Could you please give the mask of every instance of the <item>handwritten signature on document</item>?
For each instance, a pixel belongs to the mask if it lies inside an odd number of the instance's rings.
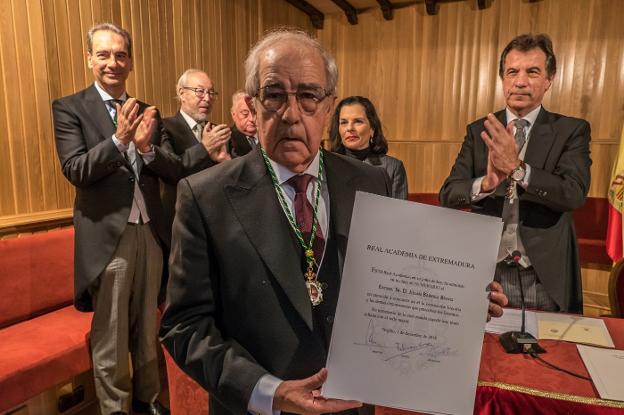
[[[428,336],[419,336],[424,339],[419,342],[413,342],[397,341],[396,337],[408,337],[404,335],[396,336],[397,332],[403,333],[395,328],[389,328],[371,318],[362,341],[353,343],[354,345],[366,347],[374,354],[379,356],[382,360],[388,363],[399,367],[400,371],[407,373],[431,366],[432,364],[439,363],[442,357],[455,355],[456,351],[449,347],[444,345],[444,342],[428,340]]]

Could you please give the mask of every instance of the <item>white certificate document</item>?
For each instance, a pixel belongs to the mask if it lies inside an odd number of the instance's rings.
[[[619,350],[605,349],[581,345],[577,345],[578,350],[594,384],[601,398],[613,400],[624,401],[624,382],[622,382],[622,375],[624,372],[624,350]]]
[[[358,400],[371,404],[430,413],[455,414],[472,414],[473,410],[488,303],[486,288],[493,278],[502,228],[502,219],[357,192],[355,201],[343,274],[327,364],[328,378],[322,389],[322,396]]]

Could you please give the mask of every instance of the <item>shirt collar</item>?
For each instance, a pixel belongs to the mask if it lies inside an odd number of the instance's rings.
[[[110,101],[115,99],[107,92],[101,87],[97,81],[96,82],[95,80],[94,85],[97,91],[104,102]],[[119,100],[120,100],[125,102],[127,98],[127,93],[125,92],[120,96]]]
[[[180,108],[180,113],[187,123],[191,129],[192,130],[194,131],[195,127],[198,123],[197,121],[196,121],[189,115],[182,110]]]
[[[293,172],[292,171],[269,158],[269,162],[270,162],[277,177],[278,182],[281,186],[292,177],[298,174]],[[318,179],[319,168],[320,162],[320,148],[316,155],[310,164],[302,174],[309,174]]]
[[[521,119],[523,119],[527,120],[530,124],[529,125],[529,129],[534,125],[537,118],[542,107],[540,104],[538,107],[537,107]],[[514,114],[507,106],[506,111],[507,124],[519,118],[516,114]]]

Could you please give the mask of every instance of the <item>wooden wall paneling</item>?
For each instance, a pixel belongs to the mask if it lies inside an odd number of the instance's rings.
[[[10,41],[11,35],[11,27],[9,24],[12,17],[10,7],[2,7],[0,10],[0,129],[3,133],[0,136],[0,215],[6,215],[16,213],[15,205],[14,192],[13,173],[11,159],[11,152],[9,136],[9,121],[8,103],[12,101],[12,92],[9,88],[10,79],[7,75],[12,67],[11,61],[7,61],[10,47],[11,48],[15,45]]]
[[[234,2],[224,2],[220,4],[221,8],[221,12],[219,16],[219,36],[221,43],[221,51],[220,58],[221,64],[219,69],[220,83],[220,95],[217,102],[219,109],[219,123],[231,124],[232,120],[229,114],[231,91],[238,89],[237,69],[242,63],[237,60],[236,53],[231,53],[236,50],[236,32],[250,30],[242,25],[239,27],[233,23],[235,16],[235,9]]]
[[[15,116],[17,122],[21,123],[21,134],[13,137],[15,148],[23,159],[23,170],[19,170],[29,174],[18,175],[23,177],[27,186],[25,193],[25,200],[27,211],[43,210],[43,200],[39,197],[42,190],[41,163],[39,157],[39,144],[37,127],[36,112],[33,111],[36,99],[34,84],[34,70],[32,58],[32,44],[30,28],[32,24],[28,11],[27,2],[14,2],[13,9],[14,16],[24,16],[25,24],[16,26],[16,53],[18,74],[15,94],[12,100],[18,107]]]
[[[147,102],[153,105],[157,103],[161,103],[163,98],[160,87],[163,79],[160,69],[162,64],[160,53],[161,48],[160,45],[161,38],[158,18],[158,9],[159,1],[149,1],[142,5],[142,22],[146,25],[144,31],[144,37],[147,31],[146,41],[144,45],[149,53],[144,75],[148,81],[148,90],[146,96]]]
[[[91,80],[87,75],[84,69],[86,66],[86,41],[83,41],[84,35],[82,31],[80,6],[77,0],[66,2],[65,9],[67,15],[68,33],[67,43],[62,43],[57,46],[68,49],[69,55],[69,60],[61,61],[63,63],[62,70],[66,70],[70,67],[74,90],[69,93],[74,92],[85,87]]]
[[[546,94],[545,105],[548,110],[588,119],[592,125],[593,177],[590,196],[604,196],[609,183],[610,168],[618,145],[624,116],[624,50],[621,46],[624,36],[618,16],[624,14],[624,3],[612,0],[572,0],[564,6],[560,2],[549,0],[533,3],[516,0],[500,0],[484,10],[475,10],[466,2],[443,3],[438,16],[427,16],[415,6],[396,11],[394,20],[388,24],[373,10],[359,14],[360,25],[350,27],[343,15],[327,16],[324,29],[317,32],[321,41],[335,54],[340,72],[338,92],[339,98],[356,94],[366,95],[376,104],[389,140],[398,142],[425,141],[457,142],[463,139],[466,124],[504,106],[501,84],[498,75],[498,61],[501,50],[513,36],[525,32],[548,32],[553,39],[560,70],[551,90]],[[399,146],[397,156],[411,160],[411,147]],[[596,147],[599,142],[604,142],[608,147]],[[424,191],[410,186],[410,191]]]
[[[445,179],[448,175],[461,146],[461,141],[450,142],[446,141],[413,141],[390,141],[389,146],[389,154],[402,160],[406,167],[410,192],[437,193]],[[593,164],[591,169],[592,181],[589,193],[589,197],[606,197],[608,188],[611,181],[610,174],[610,169],[605,169],[604,166],[611,166],[617,153],[618,144],[599,142],[590,144],[590,148]]]
[[[52,49],[48,49],[46,53],[56,53],[57,57],[58,67],[52,68],[51,77],[57,77],[60,81],[59,85],[60,87],[58,91],[54,91],[53,98],[57,98],[71,94],[77,91],[79,87],[74,85],[73,78],[74,67],[72,66],[71,49],[71,41],[67,8],[67,2],[63,0],[54,0],[52,12],[54,16],[54,26],[46,31],[47,35],[56,38]],[[53,32],[48,31],[52,28]]]
[[[114,0],[91,0],[94,4],[99,10],[98,17],[94,19],[93,24],[105,22],[109,22],[113,21],[114,17],[112,11],[112,4]]]
[[[444,3],[438,16],[428,16],[416,6],[395,11],[395,19],[387,23],[376,9],[359,14],[361,25],[350,26],[342,15],[326,17],[325,29],[316,32],[323,43],[335,53],[340,72],[339,98],[354,94],[368,95],[378,107],[387,135],[391,141],[391,153],[404,159],[410,177],[410,191],[436,191],[447,174],[465,133],[465,124],[504,104],[497,74],[498,53],[511,37],[521,31],[550,31],[560,63],[560,77],[547,95],[547,109],[587,117],[593,126],[591,195],[605,195],[624,117],[624,49],[620,48],[624,36],[616,16],[624,12],[624,3],[616,0],[570,0],[570,4],[561,8],[560,2],[545,0],[536,4],[518,0],[499,0],[486,10],[478,11],[466,2]],[[279,7],[262,0],[53,0],[40,2],[44,34],[36,34],[35,15],[37,0],[28,0],[29,13],[24,17],[13,13],[14,6],[0,10],[0,63],[5,94],[0,98],[0,127],[8,133],[0,137],[0,216],[36,209],[71,207],[74,191],[58,171],[58,163],[49,164],[46,154],[52,144],[52,128],[48,108],[40,96],[47,87],[49,100],[75,92],[92,82],[91,71],[85,66],[85,32],[95,22],[113,20],[131,31],[135,40],[135,69],[129,80],[129,93],[160,107],[165,117],[177,111],[174,85],[183,69],[193,66],[204,68],[213,78],[221,95],[213,110],[213,119],[229,123],[230,93],[244,85],[243,63],[249,46],[266,30],[283,23],[313,32],[308,17],[286,4]],[[32,107],[22,91],[8,92],[9,87],[25,82],[22,73],[34,78],[34,93],[39,101],[36,106],[37,121],[27,126],[24,121],[15,126],[15,119],[24,119],[24,108]],[[31,29],[26,53],[16,50],[14,23]],[[38,70],[19,70],[20,77],[14,75],[18,54],[24,54],[35,69],[38,62],[45,62],[45,75]],[[15,163],[35,163],[32,174],[44,177],[28,179],[13,177]],[[34,188],[44,188],[45,195],[39,207],[23,200]],[[14,136],[22,139],[27,128],[33,128],[36,143],[17,145]],[[590,37],[575,24],[587,20]],[[35,186],[14,186],[14,180],[30,182]],[[39,163],[29,155],[39,153]],[[54,186],[47,178],[54,176]]]
[[[89,29],[93,24],[102,22],[104,20],[96,19],[94,15],[94,11],[93,0],[86,1],[80,1],[78,5],[80,20],[79,26],[81,43],[82,44],[80,54],[83,62],[81,67],[77,66],[75,70],[84,73],[84,83],[85,87],[91,83],[93,79],[92,71],[87,64],[87,50],[88,46],[87,41],[87,33]],[[76,51],[77,55],[78,51]]]
[[[14,213],[15,209],[13,193],[13,173],[11,167],[11,155],[8,131],[9,118],[7,108],[10,99],[10,95],[7,84],[7,79],[5,75],[7,72],[7,65],[5,62],[5,49],[8,43],[2,28],[6,28],[5,19],[8,14],[3,7],[0,11],[0,110],[0,131],[4,131],[0,136],[0,175],[0,215]]]
[[[23,100],[28,98],[20,93],[20,64],[19,59],[24,52],[28,44],[23,42],[23,33],[18,33],[19,27],[25,20],[16,21],[15,11],[20,9],[21,1],[10,1],[8,7],[4,8],[10,13],[3,14],[3,20],[0,22],[1,26],[3,43],[2,48],[4,67],[3,75],[5,80],[6,107],[8,146],[10,157],[9,163],[10,169],[11,186],[13,190],[13,212],[23,212],[29,210],[29,189],[27,169],[28,165],[22,141],[24,135],[23,114]]]
[[[45,34],[44,39],[44,51],[46,58],[46,66],[45,70],[48,75],[48,85],[49,95],[53,97],[61,96],[61,81],[60,76],[58,76],[60,64],[57,47],[55,6],[55,2],[43,2],[41,6],[43,18],[43,29]]]
[[[191,40],[192,48],[191,53],[194,62],[201,67],[205,65],[207,54],[211,51],[220,52],[220,48],[216,47],[221,28],[221,22],[220,20],[222,0],[215,0],[210,2],[194,2],[192,8],[189,12],[192,20],[191,27]],[[211,45],[206,49],[205,45]]]
[[[243,64],[249,46],[256,41],[263,30],[277,25],[298,26],[313,32],[306,16],[286,3],[275,9],[275,3],[261,0],[30,0],[10,0],[0,11],[0,86],[0,130],[7,133],[0,135],[0,220],[20,222],[20,218],[47,217],[72,206],[74,190],[62,175],[55,150],[50,101],[77,92],[93,82],[93,76],[86,64],[86,32],[93,24],[110,21],[119,24],[130,31],[134,40],[134,69],[128,80],[128,93],[158,106],[165,117],[172,114],[179,108],[175,98],[175,84],[180,73],[191,66],[205,69],[213,77],[221,95],[213,110],[214,120],[229,123],[230,94],[244,85]]]
[[[142,22],[141,9],[142,4],[140,0],[129,0],[130,9],[125,14],[128,19],[128,23],[123,22],[122,25],[132,34],[133,40],[133,70],[129,78],[128,91],[130,95],[134,96],[143,101],[147,101],[147,85],[146,87],[147,77],[145,71],[148,64],[150,52],[145,50],[146,36],[143,35],[144,26]]]
[[[200,27],[201,32],[198,41],[197,49],[201,48],[203,60],[201,62],[203,67],[207,68],[208,72],[212,77],[213,82],[220,95],[213,104],[211,119],[216,123],[229,123],[229,119],[226,115],[225,108],[227,104],[227,91],[231,90],[232,86],[229,77],[231,73],[231,69],[236,63],[231,60],[231,56],[229,52],[233,46],[229,41],[233,38],[232,33],[234,29],[233,25],[224,22],[227,9],[226,2],[220,0],[212,3],[209,9],[203,17],[205,23]]]
[[[173,91],[175,97],[175,83],[180,75],[183,71],[184,45],[184,39],[180,30],[179,29],[182,25],[183,15],[181,9],[182,5],[180,0],[175,0],[171,2],[171,7],[169,8],[171,19],[170,31],[167,36],[171,39],[170,48],[170,57],[174,60],[169,64],[173,69],[175,80],[174,84],[168,86],[170,91]],[[172,116],[177,110],[177,102],[170,110],[170,112],[163,114],[166,116]]]
[[[583,289],[584,309],[583,313],[586,315],[597,316],[611,313],[611,306],[609,302],[608,291],[608,282],[610,270],[608,267],[591,264],[586,264],[582,269],[582,281]]]
[[[438,192],[452,165],[461,146],[461,142],[410,142],[404,141],[402,142],[390,142],[388,154],[396,157],[400,157],[404,163],[407,173],[409,192],[426,193],[438,193]]]
[[[51,110],[51,100],[63,95],[63,81],[60,73],[67,74],[69,70],[61,72],[60,67],[61,67],[57,37],[56,27],[57,23],[56,13],[57,4],[51,1],[41,2],[41,11],[43,18],[42,25],[42,29],[44,33],[43,40],[44,53],[46,65],[40,69],[46,74],[48,95],[47,93],[48,101],[40,100],[41,104],[50,115],[49,124],[45,127],[44,134],[50,134],[44,140],[51,143],[51,147],[55,150],[48,156],[54,159],[54,182],[56,197],[56,207],[62,207],[71,206],[71,202],[73,193],[70,184],[66,181],[61,172],[54,144],[54,134],[52,125]]]
[[[38,209],[33,202],[33,211],[58,209],[59,203],[56,183],[60,173],[55,151],[49,102],[50,98],[48,87],[49,78],[46,70],[45,37],[42,12],[39,0],[28,0],[29,32],[31,36],[31,57],[33,64],[33,89],[34,93],[30,116],[34,123],[33,134],[23,138],[27,141],[38,142],[38,153],[34,155],[38,160],[40,167],[38,172],[40,183],[40,197],[35,193],[33,198],[34,202],[38,201],[42,204]],[[29,169],[29,177],[33,175]]]
[[[180,0],[174,2],[174,31],[177,48],[176,49],[176,75],[178,76],[187,68],[192,66],[189,60],[192,55],[190,40],[191,35],[189,30],[190,24],[190,13],[187,13],[183,6],[184,2]]]
[[[152,86],[154,97],[153,101],[148,103],[156,106],[162,114],[164,107],[165,109],[166,91],[169,86],[166,82],[167,76],[166,64],[167,66],[166,31],[165,22],[161,20],[161,10],[164,6],[164,1],[160,0],[150,2],[149,7],[149,22],[151,35],[150,40],[150,47],[152,51],[152,65],[150,69],[153,77]]]
[[[267,31],[277,27],[290,27],[300,29],[312,34],[317,33],[312,26],[308,16],[297,9],[293,6],[284,2],[277,3],[272,1],[258,0],[260,32],[258,34],[258,38]]]
[[[162,101],[162,97],[159,93],[159,85],[162,78],[160,71],[159,51],[158,53],[160,40],[158,28],[158,23],[154,13],[157,13],[157,9],[158,1],[145,1],[141,6],[141,20],[143,28],[143,33],[144,41],[143,46],[147,52],[145,56],[145,66],[143,74],[146,80],[145,100],[152,105]]]
[[[171,2],[161,2],[159,9],[159,16],[161,28],[162,43],[161,44],[162,52],[161,61],[159,64],[160,71],[165,74],[162,84],[163,101],[161,104],[161,113],[164,117],[172,115],[177,111],[175,86],[178,76],[176,72],[174,46],[173,21],[173,10]]]
[[[227,103],[226,107],[228,114],[231,107],[231,96],[234,91],[240,89],[244,89],[245,80],[244,63],[250,48],[257,40],[259,36],[258,4],[256,0],[244,0],[231,3],[234,5],[232,25],[235,28],[234,33],[235,39],[234,48],[231,52],[234,57],[236,64],[232,72],[236,81],[234,90],[227,94],[227,97],[223,96],[224,102],[227,98]]]
[[[590,145],[591,157],[593,163],[591,169],[591,182],[589,194],[590,197],[607,197],[608,189],[611,183],[611,167],[613,164],[617,155],[619,142],[611,143],[603,141],[593,141]]]

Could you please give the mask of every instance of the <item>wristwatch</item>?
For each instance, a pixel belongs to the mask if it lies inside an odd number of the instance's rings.
[[[512,171],[509,177],[515,182],[520,182],[524,180],[526,173],[526,167],[525,162],[521,160],[519,166],[512,170]]]

